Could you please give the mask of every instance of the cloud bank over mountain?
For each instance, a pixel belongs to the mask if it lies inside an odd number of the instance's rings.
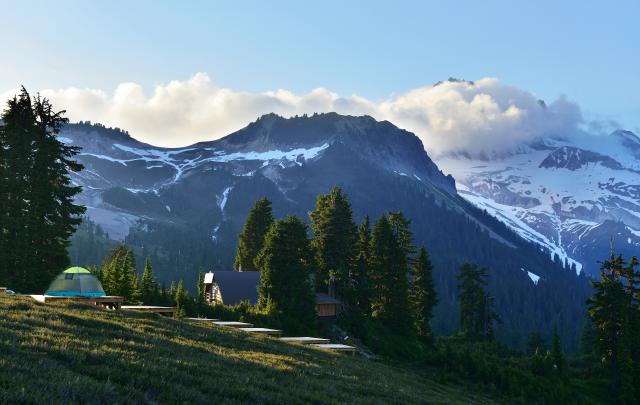
[[[68,110],[67,116],[73,121],[88,120],[126,129],[138,139],[160,146],[183,146],[199,141],[215,139],[241,128],[263,114],[273,112],[285,116],[335,111],[342,114],[361,115],[366,114],[380,120],[387,120],[418,135],[422,140],[428,152],[435,155],[452,151],[464,150],[489,152],[502,150],[539,137],[570,134],[578,131],[584,120],[579,106],[563,97],[548,104],[541,102],[533,93],[506,85],[494,78],[486,78],[473,82],[450,80],[431,86],[418,88],[382,101],[368,99],[355,95],[344,97],[324,88],[315,89],[306,94],[298,95],[286,90],[278,90],[261,93],[243,92],[217,86],[206,73],[197,73],[187,80],[177,80],[156,86],[149,95],[141,85],[134,83],[122,83],[111,93],[104,90],[72,88],[42,90],[40,94],[51,99],[55,107]],[[14,94],[16,90],[0,93],[4,101]]]

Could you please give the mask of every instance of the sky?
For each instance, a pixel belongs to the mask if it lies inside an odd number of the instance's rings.
[[[7,97],[23,84],[31,92],[41,91],[66,110],[72,120],[92,119],[131,130],[132,134],[154,144],[172,146],[218,137],[244,125],[270,109],[283,114],[333,110],[388,119],[420,134],[427,149],[442,150],[464,146],[473,138],[499,145],[503,137],[524,138],[540,132],[565,130],[580,125],[604,132],[619,126],[640,133],[640,29],[636,26],[640,15],[640,1],[440,1],[348,1],[297,2],[231,1],[129,1],[87,2],[62,0],[21,2],[0,0],[0,96]],[[434,92],[433,84],[452,76],[484,84],[483,89],[471,89],[458,82]],[[542,99],[555,110],[541,115],[530,107],[533,99]],[[535,118],[557,122],[550,126],[535,122]]]

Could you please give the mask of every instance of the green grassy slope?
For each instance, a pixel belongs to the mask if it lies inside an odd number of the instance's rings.
[[[28,298],[0,296],[0,402],[11,403],[275,403],[281,404],[310,403],[487,403],[491,400],[476,395],[463,388],[438,384],[423,372],[348,355],[327,353],[320,350],[282,343],[270,338],[252,336],[242,332],[204,325],[196,325],[159,316],[102,310],[90,305],[70,304],[37,304]]]

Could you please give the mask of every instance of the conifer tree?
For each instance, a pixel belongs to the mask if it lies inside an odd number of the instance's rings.
[[[137,295],[135,279],[136,279],[135,266],[135,260],[133,252],[128,248],[121,263],[121,267],[118,271],[117,286],[118,295],[124,296],[126,303],[135,303],[135,295]]]
[[[349,276],[355,257],[355,246],[357,234],[357,229],[353,219],[351,205],[347,197],[339,187],[334,187],[329,193],[317,197],[315,210],[310,214],[311,220],[311,225],[314,235],[311,243],[316,253],[317,271],[315,280],[317,289],[328,291],[331,283],[335,286],[335,294],[348,304],[352,301],[352,293]]]
[[[475,265],[467,262],[461,266],[457,277],[458,281],[460,316],[460,330],[467,338],[480,340],[493,338],[493,322],[500,320],[494,308],[493,299],[485,290],[487,282],[487,270],[484,268],[479,268]]]
[[[553,331],[552,357],[557,374],[562,374],[564,369],[564,358],[562,350],[561,339],[556,325]]]
[[[266,234],[274,220],[272,212],[271,202],[268,199],[264,198],[257,201],[250,210],[243,228],[239,236],[238,244],[234,266],[234,271],[257,271],[254,261],[264,244],[264,239]]]
[[[142,296],[142,287],[137,277],[135,265],[135,258],[133,252],[122,244],[110,252],[102,265],[100,273],[102,278],[101,281],[106,292],[110,295],[116,295],[124,297],[124,303],[138,304]]]
[[[125,245],[119,245],[110,251],[104,261],[99,272],[101,281],[104,289],[110,295],[117,295],[119,292],[119,279],[121,278],[120,274],[122,267],[122,263],[127,252]]]
[[[414,326],[417,336],[424,341],[429,343],[433,342],[433,333],[430,325],[430,321],[433,316],[433,308],[437,305],[438,301],[432,276],[433,268],[425,248],[421,247],[413,265],[412,272],[414,279],[410,288],[410,300],[412,305],[414,321]]]
[[[173,299],[176,305],[176,311],[175,316],[181,318],[187,316],[187,311],[186,307],[188,302],[188,295],[186,291],[183,286],[183,282],[184,281],[180,280],[174,292]]]
[[[197,309],[199,313],[203,310],[206,304],[205,290],[204,283],[204,275],[206,274],[201,269],[198,273],[197,284],[196,289],[197,293],[196,302]]]
[[[158,291],[157,283],[153,275],[152,266],[149,258],[146,258],[143,273],[141,279],[141,284],[140,288],[141,292],[141,299],[143,303],[147,304],[154,303],[157,298],[157,289]]]
[[[372,317],[387,325],[397,332],[402,333],[407,333],[411,330],[410,323],[408,295],[408,267],[405,253],[395,236],[391,224],[386,216],[382,215],[376,222],[372,233],[370,245],[370,272]]]
[[[392,212],[388,214],[388,219],[391,225],[394,234],[398,242],[406,257],[409,264],[413,263],[413,258],[417,250],[417,249],[413,242],[413,235],[410,229],[411,221],[405,217],[402,212]]]
[[[529,334],[527,345],[527,354],[531,356],[538,352],[538,351],[542,352],[546,350],[544,341],[542,337],[538,331],[534,331]]]
[[[313,254],[307,234],[307,226],[300,220],[292,215],[285,219],[274,222],[266,236],[264,246],[256,260],[256,264],[262,275],[258,289],[258,308],[276,317],[280,317],[284,329],[291,333],[312,333],[315,329],[316,323],[315,300],[311,279],[314,269]]]
[[[371,307],[369,273],[369,264],[370,256],[369,252],[371,237],[371,233],[369,217],[365,216],[361,224],[358,229],[358,236],[356,244],[356,259],[350,276],[351,280],[351,289],[354,293],[353,295],[354,303],[358,308],[360,313],[368,318],[371,314]]]
[[[640,337],[638,333],[638,273],[636,269],[638,261],[634,256],[628,266],[621,256],[615,256],[612,252],[609,258],[602,263],[600,271],[600,281],[592,281],[595,291],[593,295],[588,301],[589,313],[595,333],[594,345],[597,352],[608,366],[610,374],[610,382],[611,392],[616,401],[620,403],[628,403],[638,399],[638,384],[640,384],[637,362],[640,361],[637,348],[640,343]]]
[[[63,117],[64,111],[54,112],[49,101],[38,96],[32,99],[23,87],[21,93],[10,100],[1,116],[3,123],[0,129],[0,284],[7,284],[20,291],[42,291],[50,282],[52,278],[69,264],[67,250],[69,238],[80,223],[84,208],[73,203],[74,196],[80,192],[80,188],[72,185],[68,173],[82,170],[82,166],[73,160],[79,149],[64,144],[55,137],[68,120]]]

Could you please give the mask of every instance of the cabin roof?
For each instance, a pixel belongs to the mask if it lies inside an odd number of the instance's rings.
[[[316,304],[340,304],[341,302],[337,299],[327,294],[323,293],[316,293]]]

